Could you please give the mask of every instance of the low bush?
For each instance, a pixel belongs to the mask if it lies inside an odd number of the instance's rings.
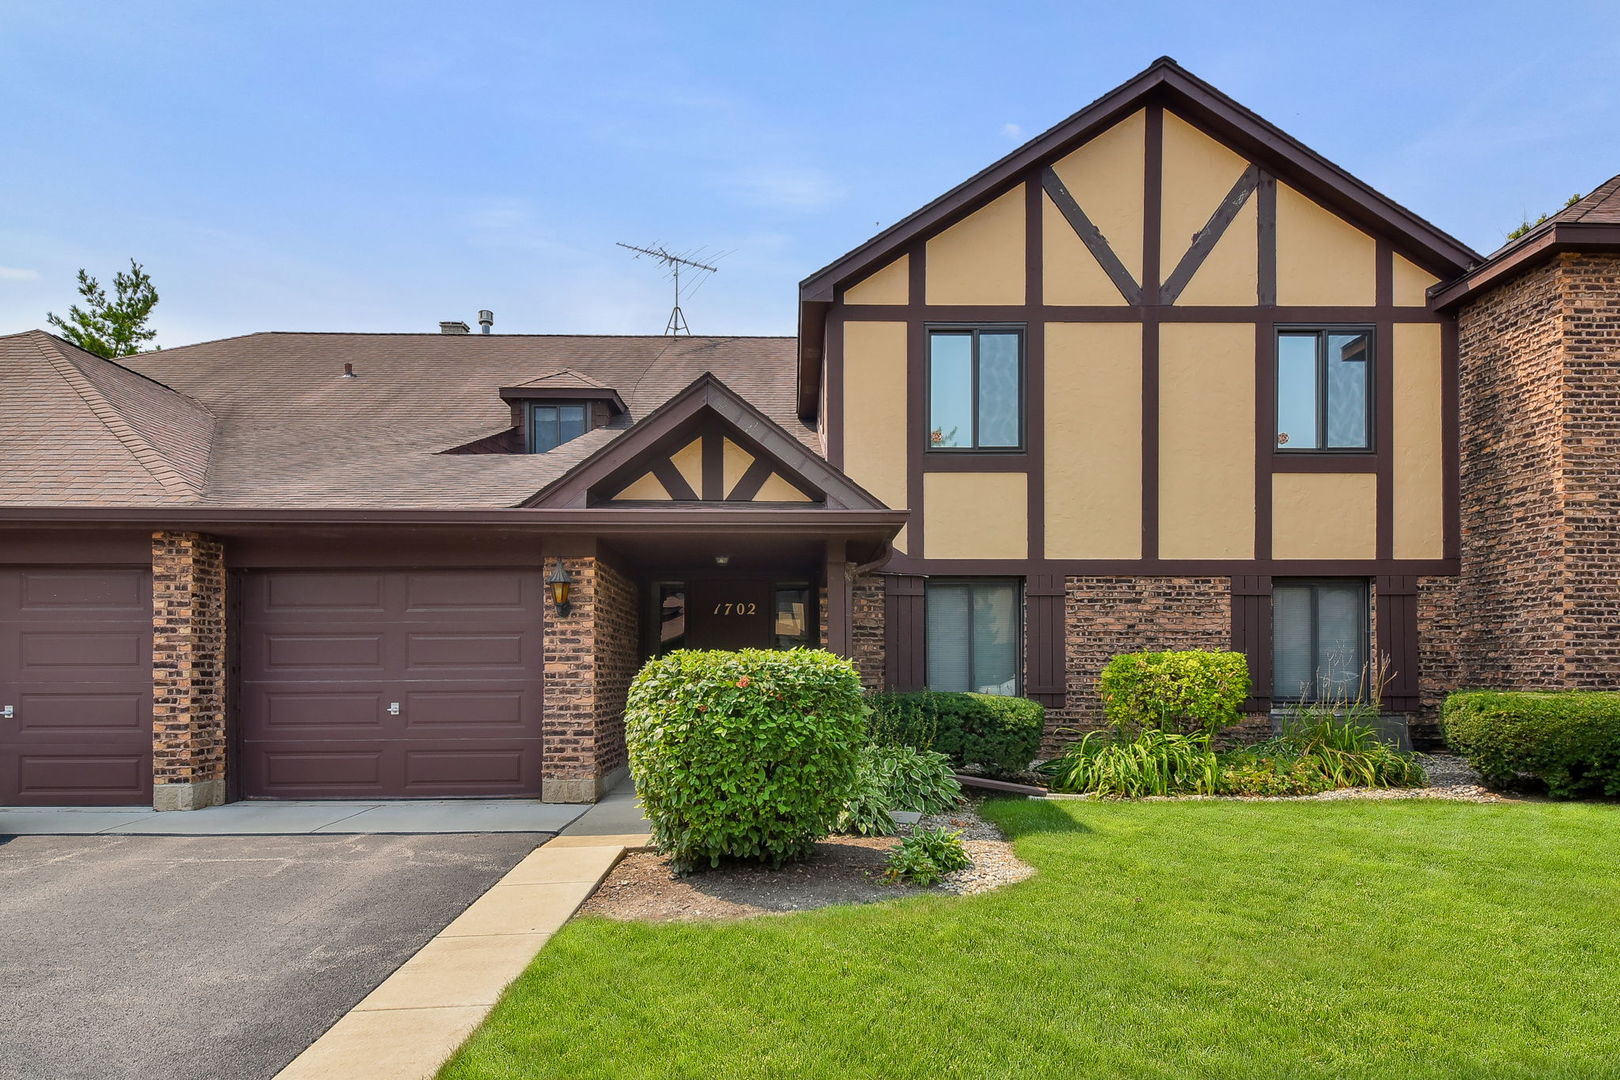
[[[961,840],[961,831],[949,831],[942,828],[917,831],[906,837],[888,856],[885,878],[893,884],[908,883],[923,886],[935,886],[945,875],[968,867],[972,863]]]
[[[865,709],[859,678],[850,663],[822,650],[675,651],[649,661],[633,681],[624,713],[631,771],[657,846],[679,870],[733,858],[759,860],[774,866],[805,856],[831,831],[854,784],[865,734]]]
[[[959,767],[975,767],[1004,776],[1024,771],[1038,754],[1046,713],[1040,703],[1024,698],[968,693],[923,691],[919,692],[874,694],[872,698],[874,739],[942,753]]]
[[[844,835],[877,836],[892,835],[898,827],[891,813],[895,808],[879,775],[871,766],[864,754],[852,787],[833,830]]]
[[[1150,728],[1131,736],[1115,731],[1091,731],[1069,747],[1062,756],[1044,764],[1041,770],[1050,776],[1052,790],[1118,797],[1213,793],[1217,788],[1219,769],[1208,735],[1170,732]]]
[[[1620,795],[1620,692],[1507,692],[1475,691],[1449,694],[1442,707],[1442,724],[1446,740],[1489,783],[1500,786],[1513,784],[1528,776],[1543,782],[1552,798],[1572,798],[1583,794]]]
[[[1097,685],[1107,719],[1124,733],[1156,729],[1182,733],[1204,732],[1212,734],[1241,720],[1240,706],[1248,696],[1250,684],[1246,658],[1238,652],[1185,650],[1179,651],[1125,653],[1113,657],[1103,669]]]
[[[940,813],[957,805],[961,797],[961,786],[954,776],[949,758],[937,752],[915,750],[908,746],[871,744],[862,749],[857,781],[838,821],[837,832],[859,835],[890,835],[896,830],[891,811],[898,810],[925,813]]]

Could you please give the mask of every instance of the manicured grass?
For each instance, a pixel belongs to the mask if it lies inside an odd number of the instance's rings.
[[[1016,837],[1019,854],[1041,870],[1035,879],[989,895],[841,908],[727,924],[638,925],[583,918],[566,927],[540,954],[483,1027],[440,1075],[447,1080],[548,1077],[958,1077],[1551,1078],[1620,1076],[1620,806],[1456,803],[1399,800],[1324,802],[992,803],[987,812]]]

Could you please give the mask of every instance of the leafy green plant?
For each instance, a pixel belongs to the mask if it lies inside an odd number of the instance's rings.
[[[1118,797],[1214,793],[1218,787],[1219,765],[1207,734],[1184,734],[1152,728],[1130,735],[1117,731],[1092,731],[1070,745],[1060,757],[1041,766],[1050,777],[1053,790]]]
[[[961,796],[961,786],[952,773],[950,761],[945,755],[930,751],[918,751],[906,746],[870,745],[862,749],[857,781],[837,824],[837,832],[862,835],[890,835],[896,830],[891,811],[902,810],[924,813],[939,813],[956,806]]]
[[[1572,798],[1585,794],[1620,795],[1620,693],[1579,691],[1542,693],[1477,691],[1448,694],[1442,708],[1442,725],[1448,744],[1468,761],[1489,784],[1509,786],[1527,776],[1542,781],[1553,798]]]
[[[869,836],[894,834],[897,826],[892,814],[894,805],[879,775],[872,767],[866,755],[870,747],[863,754],[854,783],[835,825],[835,831],[842,834]]]
[[[1246,658],[1238,652],[1185,650],[1179,651],[1125,653],[1113,657],[1103,669],[1097,685],[1107,719],[1123,734],[1154,729],[1183,733],[1203,732],[1210,735],[1241,720],[1240,704],[1248,697],[1250,683]]]
[[[1017,774],[1026,769],[1038,753],[1045,722],[1045,707],[1030,699],[967,693],[923,691],[872,695],[874,739],[943,753],[958,767],[977,767],[995,774]]]
[[[1224,794],[1257,795],[1301,795],[1342,788],[1379,788],[1419,786],[1426,782],[1426,774],[1414,755],[1394,749],[1379,738],[1375,725],[1377,706],[1361,701],[1296,704],[1284,717],[1279,734],[1263,742],[1219,754],[1221,769],[1219,789]]]
[[[949,831],[939,828],[915,831],[904,839],[888,856],[885,879],[895,884],[906,883],[927,886],[936,885],[947,874],[964,869],[972,864],[961,840],[961,831]]]
[[[858,676],[850,663],[822,650],[799,650],[675,651],[650,660],[632,682],[624,716],[630,766],[657,847],[680,870],[726,858],[754,859],[775,866],[807,855],[835,824],[855,783],[865,731],[865,708]]]

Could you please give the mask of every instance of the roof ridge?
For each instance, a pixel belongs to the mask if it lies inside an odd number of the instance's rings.
[[[56,334],[41,330],[26,332],[43,335],[62,346],[73,350],[89,360],[104,363],[127,373],[181,398],[217,419],[216,414],[202,401],[144,373],[121,363],[117,359],[100,356],[70,342]],[[166,350],[156,349],[146,353],[133,355],[154,355]]]
[[[33,338],[32,343],[41,356],[146,471],[166,492],[196,498],[201,494],[153,447],[134,429],[67,356],[46,348],[38,338]],[[60,341],[53,335],[38,332],[50,341]]]

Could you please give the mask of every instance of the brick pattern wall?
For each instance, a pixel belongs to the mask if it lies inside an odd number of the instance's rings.
[[[1448,655],[1435,655],[1436,671],[1453,674],[1452,686],[1535,689],[1620,687],[1620,310],[1620,255],[1564,254],[1487,293],[1459,312],[1462,455],[1462,579],[1453,603],[1454,633]]]
[[[226,754],[225,715],[226,689],[226,581],[223,546],[218,540],[196,533],[156,532],[152,538],[154,805],[188,807],[198,800],[203,806],[222,801]],[[165,785],[177,790],[164,793]]]
[[[1103,667],[1116,653],[1153,649],[1228,649],[1231,644],[1231,583],[1229,577],[1122,577],[1068,577],[1065,584],[1066,702],[1062,709],[1049,709],[1043,751],[1055,754],[1072,736],[1072,730],[1096,729],[1105,723],[1095,685]]]
[[[567,616],[558,616],[548,599],[544,635],[544,686],[542,768],[543,797],[553,801],[578,802],[595,799],[598,780],[625,762],[623,710],[627,688],[636,670],[639,651],[639,614],[636,588],[628,578],[595,557],[563,557],[562,562],[573,579],[570,594],[571,610]]]
[[[634,582],[609,564],[598,560],[595,600],[595,698],[596,712],[595,745],[597,775],[605,775],[627,763],[623,714],[628,688],[640,665],[640,646],[639,595]]]
[[[883,579],[875,574],[856,579],[852,587],[852,659],[860,675],[863,686],[871,690],[882,689],[886,657],[885,630],[885,589]]]
[[[1415,747],[1421,749],[1439,749],[1444,743],[1438,720],[1439,708],[1447,692],[1466,687],[1463,660],[1463,641],[1465,630],[1460,614],[1461,577],[1421,577],[1418,582],[1417,611],[1419,634],[1419,683],[1420,711],[1409,718],[1409,734]]]

